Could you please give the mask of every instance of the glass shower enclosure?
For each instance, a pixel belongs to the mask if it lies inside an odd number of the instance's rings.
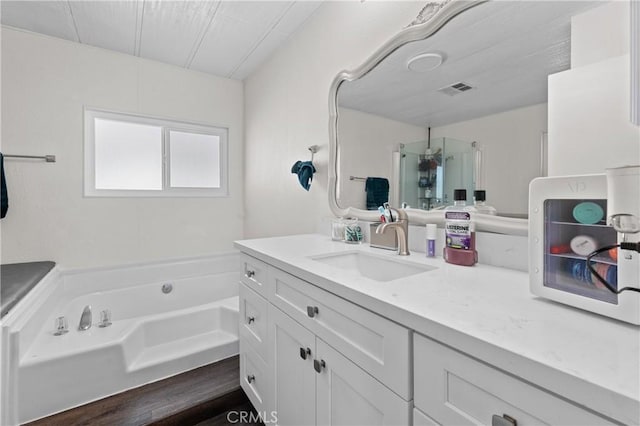
[[[444,137],[432,139],[429,145],[428,141],[419,141],[400,145],[399,190],[400,202],[408,204],[411,208],[419,208],[425,210],[440,208],[453,204],[453,190],[463,188],[467,190],[468,203],[472,202],[472,198],[475,185],[474,177],[475,173],[475,151],[473,143],[450,138]]]

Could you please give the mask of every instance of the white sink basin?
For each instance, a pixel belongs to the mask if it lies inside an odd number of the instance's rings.
[[[356,251],[351,252],[333,253],[324,255],[312,256],[310,259],[335,267],[378,281],[387,282],[436,269],[436,267],[416,264],[385,256],[382,256]]]

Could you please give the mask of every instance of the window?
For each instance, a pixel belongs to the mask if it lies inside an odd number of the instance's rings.
[[[122,197],[157,196],[161,197],[180,196],[227,196],[227,141],[228,129],[141,116],[85,109],[85,196],[111,196]]]

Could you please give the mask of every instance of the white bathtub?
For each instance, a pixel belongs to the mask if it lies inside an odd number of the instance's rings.
[[[8,376],[8,382],[2,390],[16,396],[3,402],[2,424],[23,423],[220,360],[238,354],[238,306],[239,256],[235,253],[202,258],[114,268],[68,271],[55,269],[21,302],[6,317],[3,326],[3,356],[11,359],[3,375],[3,380]],[[78,330],[81,313],[86,305],[91,305],[93,316],[92,327],[84,332]],[[69,333],[54,337],[54,320],[65,315],[69,324]],[[102,309],[111,310],[112,325],[104,328],[97,327]],[[168,294],[161,292],[164,283],[171,283],[174,289]]]

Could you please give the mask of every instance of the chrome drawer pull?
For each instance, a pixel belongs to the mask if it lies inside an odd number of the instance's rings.
[[[250,384],[254,382],[255,380],[255,376],[253,375],[248,375],[247,378],[248,383]]]
[[[253,278],[255,275],[255,271],[251,270],[246,270],[245,272],[245,276],[248,278]]]
[[[314,359],[314,369],[315,369],[317,373],[321,373],[322,369],[326,367],[326,364],[324,360],[320,360]]]
[[[517,420],[512,417],[506,414],[503,414],[503,416],[499,416],[494,414],[492,417],[492,421],[491,425],[494,426],[517,426]]]
[[[307,306],[307,314],[310,318],[314,318],[319,312],[318,307],[314,306]]]
[[[255,321],[255,317],[252,316],[247,318],[247,323],[250,324],[254,322]]]
[[[299,350],[300,356],[303,360],[306,360],[308,356],[312,355],[311,354],[311,352],[310,348],[306,348],[306,349],[301,347]]]

